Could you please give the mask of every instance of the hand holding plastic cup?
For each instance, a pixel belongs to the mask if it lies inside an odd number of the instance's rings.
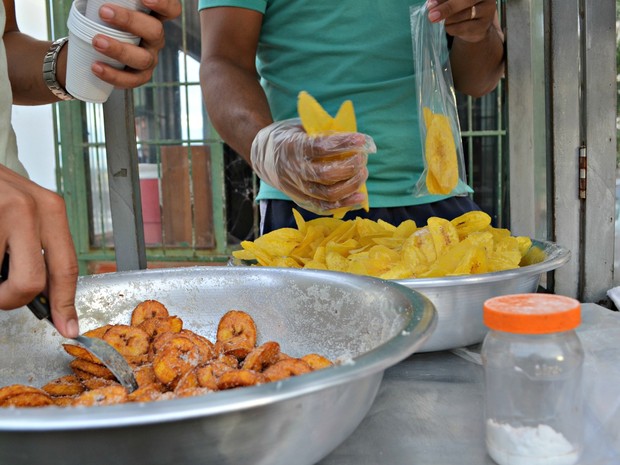
[[[96,62],[102,62],[118,69],[124,68],[123,64],[96,51],[91,43],[95,35],[102,34],[122,42],[136,44],[140,42],[140,37],[104,25],[89,19],[85,15],[87,0],[74,0],[69,15],[67,25],[69,33],[66,80],[65,89],[75,97],[83,101],[95,103],[102,103],[107,100],[113,89],[113,85],[102,80],[93,74],[91,67]]]
[[[103,25],[110,27],[105,21],[100,18],[99,11],[104,4],[109,3],[118,5],[130,10],[138,11],[138,10],[148,14],[151,11],[143,5],[141,0],[87,0],[85,14],[86,18]]]

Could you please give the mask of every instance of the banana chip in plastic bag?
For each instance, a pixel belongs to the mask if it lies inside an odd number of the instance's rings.
[[[424,171],[414,190],[414,197],[432,194],[448,195],[465,193],[463,186],[466,182],[465,166],[455,94],[449,59],[446,35],[443,22],[433,23],[429,22],[426,4],[419,7],[412,7],[410,13],[417,94],[419,106],[420,133],[424,155]]]

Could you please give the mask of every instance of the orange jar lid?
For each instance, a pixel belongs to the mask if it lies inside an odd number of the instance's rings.
[[[528,293],[526,294],[517,294],[494,297],[485,301],[483,307],[483,321],[490,329],[513,333],[528,334],[542,334],[566,331],[576,328],[581,323],[580,302],[575,299],[561,295],[538,293]]]

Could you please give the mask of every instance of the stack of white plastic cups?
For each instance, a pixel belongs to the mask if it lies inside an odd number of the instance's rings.
[[[67,25],[69,33],[67,64],[66,89],[69,93],[80,100],[95,103],[101,103],[106,102],[114,87],[94,75],[90,67],[96,62],[102,62],[118,69],[123,68],[123,64],[100,53],[93,48],[92,42],[95,35],[102,34],[122,42],[136,44],[140,42],[140,37],[112,28],[99,17],[99,8],[106,3],[115,3],[129,9],[147,11],[139,0],[74,0],[69,15]]]

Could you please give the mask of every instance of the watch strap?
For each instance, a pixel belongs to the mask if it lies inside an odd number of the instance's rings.
[[[63,37],[53,42],[47,52],[44,58],[42,72],[43,70],[43,78],[47,86],[53,94],[61,100],[75,100],[75,98],[62,87],[58,82],[56,76],[58,55],[63,46],[67,43],[69,37]]]

